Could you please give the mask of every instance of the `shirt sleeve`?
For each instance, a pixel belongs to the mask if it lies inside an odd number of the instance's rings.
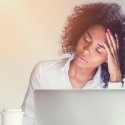
[[[125,78],[121,81],[123,82],[111,82],[109,81],[108,85],[108,89],[125,89]]]
[[[25,98],[24,99],[22,106],[22,109],[24,112],[25,113],[23,117],[23,121],[22,125],[33,125],[35,124],[34,111],[34,91],[35,89],[39,89],[40,87],[41,78],[40,77],[40,68],[39,63],[37,63],[34,68],[30,76],[30,78],[28,87]]]

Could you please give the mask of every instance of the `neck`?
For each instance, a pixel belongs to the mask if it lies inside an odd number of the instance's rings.
[[[92,80],[97,70],[97,68],[90,68],[86,67],[88,68],[83,68],[82,66],[82,68],[77,66],[74,62],[73,64],[73,59],[70,64],[69,71],[69,75],[70,79],[74,79],[76,85],[77,84],[79,83],[84,85],[81,86],[85,85],[85,83],[86,83],[90,80]]]

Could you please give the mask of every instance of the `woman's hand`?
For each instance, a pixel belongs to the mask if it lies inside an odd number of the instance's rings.
[[[111,29],[107,29],[106,38],[107,36],[107,42],[103,42],[105,48],[107,53],[107,57],[108,69],[110,76],[110,81],[113,82],[121,82],[122,80],[122,76],[120,68],[119,55],[118,57],[119,50],[119,46],[118,37],[116,33],[115,36],[117,38],[114,38],[110,30]]]

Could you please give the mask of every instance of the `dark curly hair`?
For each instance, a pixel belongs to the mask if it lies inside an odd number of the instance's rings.
[[[116,3],[107,3],[97,2],[99,3],[95,3],[83,4],[75,7],[72,14],[69,16],[68,17],[66,23],[62,32],[62,37],[61,35],[62,41],[61,40],[62,46],[62,53],[64,54],[68,53],[72,54],[75,50],[75,48],[79,39],[84,32],[92,25],[96,24],[100,24],[104,26],[106,28],[104,29],[110,28],[113,35],[116,33],[118,35],[120,48],[119,49],[119,58],[121,69],[122,74],[122,78],[124,78],[125,76],[125,35],[125,17],[121,12],[121,7]],[[101,66],[102,70],[101,75],[102,82],[104,82],[105,83],[104,88],[107,87],[109,81],[110,75],[109,75],[107,63],[103,63]]]

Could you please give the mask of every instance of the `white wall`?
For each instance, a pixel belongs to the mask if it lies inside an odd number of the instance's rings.
[[[67,17],[71,12],[73,6],[82,3],[88,3],[89,1],[94,2],[95,0],[38,0],[0,0],[0,111],[3,108],[13,108],[20,107],[21,105],[27,88],[29,76],[33,67],[39,60],[46,59],[51,59],[60,58],[57,54],[59,47],[59,43],[61,32]],[[117,1],[125,8],[124,0]],[[115,0],[112,1],[115,2]]]

